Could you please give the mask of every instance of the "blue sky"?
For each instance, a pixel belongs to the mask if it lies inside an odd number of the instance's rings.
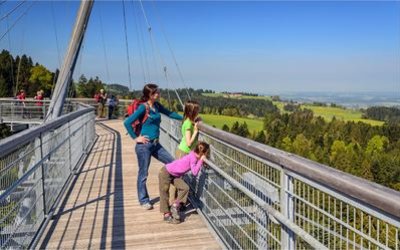
[[[207,88],[219,91],[247,91],[263,93],[275,93],[291,91],[381,91],[400,92],[400,2],[344,1],[335,2],[327,1],[285,1],[281,2],[269,1],[244,2],[236,1],[155,1],[144,1],[143,5],[152,29],[155,45],[151,43],[139,2],[126,1],[126,10],[129,50],[131,64],[132,88],[141,88],[145,81],[153,81],[164,87],[184,87],[163,34],[164,29],[183,75],[186,85],[195,88]],[[18,22],[8,37],[0,41],[1,48],[9,49],[15,54],[25,53],[52,70],[59,66],[57,45],[62,58],[66,50],[79,2],[67,1],[39,2],[34,4],[25,17]],[[129,86],[121,1],[96,1],[93,9],[82,52],[74,75],[98,76],[106,82],[123,84]],[[7,20],[9,27],[32,2],[28,2],[0,23],[1,35],[7,30]],[[0,6],[0,17],[17,5],[17,2],[8,2]],[[168,70],[168,82],[164,76],[162,70],[165,64]]]

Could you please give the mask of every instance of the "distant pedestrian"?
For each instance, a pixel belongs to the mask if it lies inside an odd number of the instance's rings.
[[[16,97],[18,101],[17,105],[20,106],[21,106],[21,113],[23,118],[25,118],[27,114],[26,113],[25,105],[26,106],[25,102],[26,96],[26,95],[24,90],[22,88]]]
[[[44,99],[43,92],[44,94],[43,90],[39,90],[34,98],[34,99],[38,101],[36,101],[36,106],[38,107],[37,111],[38,113],[38,117],[41,119],[43,119],[43,115],[44,111],[43,106],[43,101]]]
[[[26,98],[26,94],[24,90],[22,90],[24,89],[20,90],[19,95],[18,93],[17,98],[20,102],[21,100],[21,103],[25,104],[24,101]]]
[[[36,106],[43,106],[43,99],[44,99],[43,95],[43,91],[41,90],[39,90],[34,98],[36,101],[37,99]]]
[[[96,100],[98,104],[98,117],[100,118],[104,118],[105,116],[105,105],[107,100],[107,96],[104,90],[105,89],[100,89],[100,93],[96,94],[95,97]]]
[[[108,119],[112,119],[113,117],[113,113],[115,109],[115,108],[118,104],[118,101],[116,97],[112,94],[108,94],[107,102],[108,110]]]

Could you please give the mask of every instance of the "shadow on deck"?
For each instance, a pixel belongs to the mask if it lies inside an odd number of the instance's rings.
[[[219,245],[206,226],[194,209],[189,209],[184,222],[178,225],[171,225],[162,221],[162,216],[159,211],[158,196],[158,171],[163,164],[152,158],[147,184],[149,193],[155,203],[154,210],[148,211],[142,209],[139,205],[137,198],[136,180],[138,168],[134,147],[134,143],[130,137],[125,134],[125,130],[120,120],[97,122],[96,127],[96,132],[99,137],[86,162],[78,173],[52,221],[47,227],[38,245],[41,249],[46,248],[70,249],[81,248],[110,248],[114,249],[131,248],[141,249],[158,248],[220,249]]]

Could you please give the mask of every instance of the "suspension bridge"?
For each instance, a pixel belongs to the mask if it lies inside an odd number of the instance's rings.
[[[0,141],[0,248],[137,248],[254,249],[400,249],[400,193],[382,186],[289,153],[201,124],[199,139],[211,144],[211,155],[198,177],[186,176],[186,180],[190,187],[190,205],[185,211],[184,222],[178,225],[165,224],[158,210],[158,184],[157,173],[162,165],[153,159],[148,180],[149,191],[156,208],[151,211],[143,211],[137,202],[135,182],[138,168],[134,152],[134,143],[125,133],[121,120],[101,120],[95,118],[95,108],[84,100],[66,98],[66,94],[81,46],[93,1],[82,1],[69,47],[51,101],[47,102],[39,109],[28,102],[22,107],[16,100],[0,99],[1,120],[5,123],[28,124],[30,128]],[[162,116],[160,142],[173,156],[180,140],[180,123]]]

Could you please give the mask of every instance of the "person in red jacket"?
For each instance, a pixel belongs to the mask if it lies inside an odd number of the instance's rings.
[[[24,90],[22,89],[16,97],[16,99],[19,101],[15,104],[18,106],[22,106],[22,111],[21,113],[23,118],[25,118],[26,115],[25,104],[24,100],[26,99],[26,95]]]
[[[17,95],[17,99],[21,101],[25,100],[26,99],[26,95],[24,90],[22,90],[24,89],[20,90],[19,94]]]
[[[34,98],[36,101],[37,99],[36,106],[43,106],[43,102],[42,100],[44,99],[43,92],[42,90],[38,91],[37,92],[37,93],[35,97]]]
[[[38,107],[37,111],[40,118],[41,120],[43,117],[43,105],[44,95],[43,97],[44,92],[43,90],[39,90],[34,98],[34,99],[38,101],[36,101],[36,106]]]

